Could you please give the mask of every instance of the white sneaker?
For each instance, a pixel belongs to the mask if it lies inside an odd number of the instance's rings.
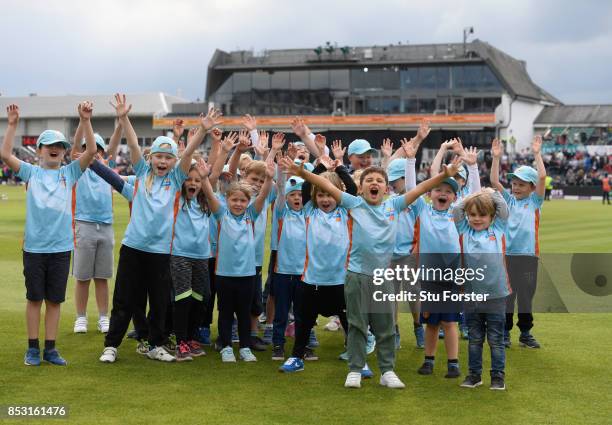
[[[101,362],[110,363],[114,363],[117,357],[117,349],[114,347],[105,347],[102,354],[99,359]]]
[[[339,330],[341,326],[340,327],[340,322],[337,316],[332,316],[329,321],[325,326],[325,330],[334,332]]]
[[[74,326],[74,333],[86,333],[87,331],[88,321],[86,316],[77,316]]]
[[[225,346],[220,352],[222,360],[222,362],[236,362],[236,359],[233,350],[231,346]]]
[[[152,348],[146,355],[151,359],[166,362],[173,362],[176,360],[175,357],[168,353],[165,348],[164,348],[160,346],[158,347]]]
[[[380,385],[385,386],[389,388],[401,389],[405,388],[405,384],[398,378],[394,371],[386,371],[380,378]]]
[[[246,362],[255,362],[258,360],[257,359],[253,354],[250,349],[251,348],[240,348],[239,353],[240,359]]]
[[[361,388],[361,373],[359,372],[349,372],[346,379],[344,386],[347,388]]]
[[[105,334],[108,333],[110,321],[108,316],[100,316],[98,321],[97,323],[97,327],[100,332]]]

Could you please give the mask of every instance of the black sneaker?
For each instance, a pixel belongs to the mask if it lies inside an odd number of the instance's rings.
[[[273,360],[280,361],[284,361],[285,359],[284,345],[277,345],[273,347],[272,361]]]
[[[464,380],[460,386],[462,387],[469,388],[475,388],[478,386],[482,385],[481,375],[469,374]]]
[[[422,375],[431,375],[433,372],[433,367],[434,369],[433,363],[428,362],[424,362],[422,366],[419,368],[417,372]]]
[[[458,366],[456,365],[449,365],[448,368],[447,373],[445,376],[445,378],[457,378],[461,376],[460,370]]]
[[[504,390],[506,389],[505,385],[505,381],[503,376],[496,375],[491,377],[491,382],[490,389],[493,390]]]
[[[302,358],[306,361],[315,361],[319,360],[319,358],[314,351],[310,348],[306,347],[304,353],[304,358]]]
[[[127,338],[132,339],[140,339],[136,330],[130,330],[126,335]]]
[[[251,349],[255,351],[266,351],[266,345],[263,341],[262,339],[257,336],[252,336],[250,341],[251,343]]]
[[[540,348],[540,345],[535,338],[530,334],[526,334],[528,335],[521,335],[519,338],[519,345],[522,347],[532,348],[537,349],[535,348]]]

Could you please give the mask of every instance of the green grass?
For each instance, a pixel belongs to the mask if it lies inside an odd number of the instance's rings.
[[[533,424],[610,423],[612,416],[610,397],[610,357],[612,342],[609,326],[612,315],[608,313],[572,314],[537,314],[535,332],[544,347],[540,350],[519,349],[516,342],[507,353],[507,392],[488,391],[488,378],[485,373],[485,386],[473,390],[459,389],[457,381],[444,379],[442,371],[446,360],[443,347],[439,348],[437,370],[431,378],[415,374],[424,353],[414,348],[410,315],[401,315],[403,346],[398,352],[396,371],[408,386],[403,392],[380,388],[376,380],[365,382],[362,390],[347,390],[342,387],[347,370],[346,364],[336,359],[342,348],[342,334],[323,331],[319,326],[320,361],[307,364],[305,373],[284,376],[276,371],[279,363],[270,361],[270,352],[259,354],[257,364],[222,364],[215,352],[188,364],[162,364],[143,359],[135,351],[135,342],[127,340],[121,345],[119,361],[112,366],[97,361],[103,347],[103,336],[93,331],[81,336],[71,333],[74,315],[74,280],[70,280],[57,343],[70,365],[65,368],[44,365],[38,368],[25,367],[22,360],[25,349],[24,289],[20,249],[25,211],[23,188],[0,186],[0,192],[8,195],[8,201],[0,201],[0,286],[3,292],[0,307],[0,334],[3,340],[0,355],[0,404],[68,405],[70,423],[209,423],[220,424],[353,423],[396,423],[447,424],[510,423]],[[545,204],[541,229],[542,252],[549,253],[590,252],[612,252],[610,229],[612,209],[595,202],[554,201]],[[127,206],[117,197],[115,204],[117,245],[118,250],[127,218]],[[90,327],[97,320],[92,290],[89,306]],[[461,342],[460,360],[463,372],[467,365],[466,342]],[[375,357],[370,356],[370,364],[377,373]],[[485,350],[485,371],[489,364]]]

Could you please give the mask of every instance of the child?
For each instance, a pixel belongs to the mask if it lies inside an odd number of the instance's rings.
[[[489,344],[491,353],[491,390],[505,390],[505,353],[504,344],[505,300],[510,292],[506,269],[503,256],[506,246],[505,234],[508,215],[508,207],[500,193],[487,188],[482,191],[468,196],[453,209],[454,220],[460,237],[461,252],[464,268],[475,270],[484,270],[484,279],[465,282],[465,293],[474,293],[488,296],[485,302],[470,301],[465,304],[466,318],[469,331],[468,361],[469,365],[469,374],[461,385],[462,387],[473,388],[482,384],[481,376],[482,370],[482,353],[485,334]]]
[[[202,191],[202,176],[207,170],[202,159],[197,162],[192,161],[187,178],[182,186],[180,204],[173,231],[173,240],[170,261],[170,269],[173,286],[174,306],[173,311],[174,332],[176,336],[177,344],[175,357],[177,361],[187,361],[206,354],[195,340],[198,325],[202,319],[202,314],[210,296],[210,289],[208,263],[211,253],[209,238],[209,210],[206,198]],[[196,139],[193,143],[200,143]]]
[[[250,314],[256,282],[256,254],[254,222],[262,211],[271,188],[274,174],[274,162],[267,162],[265,180],[255,200],[251,203],[252,188],[242,183],[233,183],[226,192],[226,204],[219,202],[214,193],[207,177],[203,177],[203,189],[211,210],[218,222],[218,233],[216,269],[216,281],[218,297],[220,343],[222,347],[221,354],[222,362],[235,362],[236,360],[231,344],[231,332],[234,313],[237,317],[240,342],[240,358],[249,363],[257,360],[250,350],[250,333],[251,323]]]
[[[91,125],[92,105],[89,101],[78,105],[79,121],[86,137],[86,149],[78,160],[66,166],[61,165],[65,154],[70,145],[59,131],[45,130],[37,139],[37,152],[40,159],[40,166],[31,165],[18,159],[12,152],[13,142],[19,119],[19,107],[13,104],[7,107],[8,123],[1,152],[1,158],[21,180],[27,183],[25,236],[23,246],[23,258],[26,293],[26,317],[28,337],[28,348],[24,360],[25,365],[40,366],[39,329],[42,304],[45,300],[45,343],[43,359],[51,364],[64,366],[68,364],[61,356],[55,347],[60,315],[60,307],[65,298],[70,262],[71,252],[74,247],[74,235],[71,228],[72,222],[72,189],[96,153],[96,149],[93,130]]]
[[[532,301],[536,291],[539,247],[539,226],[545,188],[546,171],[541,153],[541,147],[542,141],[540,136],[536,136],[533,141],[532,148],[536,163],[537,171],[530,166],[521,166],[507,176],[511,181],[511,193],[505,190],[499,181],[499,167],[502,150],[501,141],[494,139],[491,152],[493,157],[490,178],[492,186],[502,194],[509,207],[510,212],[507,229],[507,254],[506,258],[512,291],[507,300],[507,309],[505,329],[505,347],[511,347],[510,332],[513,326],[513,316],[515,301],[518,305],[518,320],[517,324],[521,333],[519,339],[520,346],[530,348],[540,348],[540,344],[530,332],[533,326]]]
[[[306,200],[305,213],[307,222],[306,235],[306,260],[301,278],[295,290],[296,336],[291,357],[280,367],[280,371],[290,373],[304,370],[304,359],[313,358],[307,347],[309,335],[319,313],[325,316],[337,315],[346,335],[348,331],[348,324],[345,311],[344,284],[346,273],[346,259],[349,249],[349,225],[350,219],[346,209],[337,205],[335,199],[318,186],[305,183],[302,189],[302,198]],[[333,162],[327,158],[320,157],[322,164],[315,168],[315,175],[326,169],[320,176],[328,180],[338,189],[342,191],[345,186],[348,193],[356,195],[356,186],[340,160]]]
[[[165,329],[167,307],[170,296],[170,257],[173,225],[178,211],[181,187],[187,176],[191,162],[191,158],[200,137],[191,139],[179,161],[176,143],[168,137],[160,136],[153,142],[149,165],[142,157],[137,137],[128,117],[131,106],[126,104],[125,96],[115,94],[117,116],[125,132],[135,173],[137,177],[130,219],[121,247],[113,300],[110,327],[105,339],[105,347],[99,361],[110,363],[116,362],[117,350],[126,332],[133,313],[139,308],[145,293],[149,298],[149,328],[148,343],[151,348],[146,355],[152,360],[171,362],[176,359],[162,346],[166,342]],[[202,116],[198,132],[207,132],[215,125],[221,113],[211,107],[206,117]]]
[[[385,268],[389,265],[395,240],[395,214],[402,210],[420,195],[439,184],[446,178],[456,174],[459,165],[458,161],[434,178],[422,183],[406,194],[383,201],[383,197],[387,191],[388,179],[385,171],[378,167],[369,167],[361,174],[361,184],[362,196],[357,197],[344,193],[326,179],[306,171],[283,158],[283,166],[292,173],[318,186],[333,197],[335,201],[348,210],[352,218],[350,235],[351,245],[348,262],[348,270],[345,282],[345,296],[349,326],[347,343],[350,371],[345,382],[345,388],[361,388],[361,371],[365,365],[367,332],[369,324],[377,340],[377,356],[381,373],[380,384],[392,388],[404,388],[405,386],[393,371],[395,359],[394,338],[394,305],[389,303],[378,307],[385,310],[381,313],[372,313],[367,309],[372,306],[365,300],[372,300],[373,290],[372,280],[375,269]],[[376,289],[386,293],[393,293],[393,283],[384,282]]]
[[[75,244],[73,267],[73,275],[77,281],[75,288],[76,319],[72,330],[76,333],[86,333],[88,323],[86,314],[90,279],[94,280],[99,316],[97,327],[100,332],[107,333],[109,325],[108,310],[108,281],[112,276],[114,268],[113,264],[114,250],[113,209],[112,188],[100,177],[88,168],[83,174],[76,186],[76,205],[74,226]],[[109,158],[116,158],[122,131],[120,124],[115,129],[111,137],[108,149]],[[73,158],[79,157],[81,149],[78,142],[82,139],[83,129],[79,124],[75,134],[75,145],[71,153]],[[96,159],[102,159],[105,153],[106,144],[100,135],[95,134],[97,149]]]

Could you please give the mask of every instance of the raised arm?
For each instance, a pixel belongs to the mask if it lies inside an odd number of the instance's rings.
[[[86,141],[86,148],[79,158],[79,164],[82,171],[85,171],[94,157],[97,151],[93,129],[91,123],[91,118],[93,111],[93,103],[86,101],[79,104],[78,109],[80,120],[80,124],[83,129],[84,136]],[[75,140],[75,145],[81,143]]]
[[[463,159],[467,166],[468,170],[468,179],[466,183],[470,194],[479,192],[481,188],[479,172],[477,161],[478,156],[480,152],[475,147],[471,147],[464,150]]]
[[[233,176],[237,176],[237,171],[239,167],[240,159],[241,155],[246,152],[253,147],[249,136],[247,132],[240,130],[238,137],[238,144],[231,157],[229,163],[229,171]]]
[[[201,157],[197,161],[197,168],[201,176],[202,183],[201,184],[201,189],[205,196],[212,212],[215,213],[219,210],[221,204],[215,195],[209,180],[209,175],[211,171],[210,167]]]
[[[82,149],[81,141],[83,138],[83,133],[84,133],[82,124],[80,119],[73,139],[73,144],[71,150],[71,155],[70,153],[71,160],[77,160],[80,156]]]
[[[118,193],[122,193],[124,187],[126,183],[121,177],[111,169],[101,162],[95,159],[90,166],[90,169],[93,171],[105,181],[113,187]]]
[[[259,146],[259,135],[257,131],[257,122],[254,116],[247,114],[242,118],[242,125],[249,133],[253,146]]]
[[[212,172],[210,176],[210,183],[212,186],[216,186],[219,177],[222,172],[224,166],[230,151],[235,148],[237,144],[238,134],[234,132],[230,132],[224,139],[221,145],[219,154],[213,164],[213,168]]]
[[[212,106],[206,115],[200,113],[200,125],[194,136],[190,139],[179,161],[179,165],[185,174],[187,174],[190,167],[193,154],[203,141],[207,132],[220,123],[221,112]]]
[[[461,157],[456,157],[450,164],[444,166],[444,171],[431,178],[420,183],[413,189],[405,193],[405,203],[408,205],[413,203],[420,196],[436,187],[447,178],[456,175],[461,165]]]
[[[14,138],[18,124],[19,118],[19,106],[12,104],[6,108],[7,112],[8,123],[1,151],[1,159],[12,169],[14,173],[18,173],[21,165],[20,161],[12,152],[13,148]]]
[[[323,191],[328,193],[335,199],[337,203],[340,203],[343,192],[335,186],[328,180],[320,176],[309,172],[303,168],[303,164],[298,165],[296,164],[288,158],[282,158],[280,164],[287,173],[289,174],[298,176],[311,183],[320,187]]]
[[[107,148],[107,158],[112,159],[116,159],[117,157],[119,147],[123,130],[120,122],[118,122],[114,129],[109,141],[109,144]]]
[[[346,151],[346,147],[342,147],[342,141],[340,140],[334,140],[332,143],[332,153],[334,157],[334,159],[339,160],[343,163],[344,157]]]
[[[214,167],[216,160],[220,153],[221,149],[222,132],[219,128],[215,127],[210,131],[211,141],[211,148],[208,156],[207,163]]]
[[[319,150],[315,141],[315,136],[307,126],[304,122],[302,118],[296,116],[291,124],[293,132],[301,139],[304,144],[311,154],[317,158],[320,156]]]
[[[175,119],[173,122],[173,140],[178,144],[183,134],[185,129],[184,122],[182,119]]]
[[[539,197],[544,197],[545,193],[546,171],[541,152],[542,138],[538,135],[534,137],[532,144],[532,150],[536,164],[536,168],[538,173],[538,180],[535,191]]]
[[[435,175],[440,172],[443,160],[448,150],[454,150],[458,143],[457,139],[452,139],[446,141],[442,143],[432,162],[430,170],[431,170],[431,175]]]
[[[280,168],[282,167],[277,167],[276,172],[276,190],[277,196],[275,202],[275,211],[282,211],[285,207],[285,183],[287,179],[287,175],[285,171]]]
[[[125,95],[121,95],[117,93],[115,96],[115,104],[110,102],[111,106],[115,109],[118,120],[125,133],[128,147],[130,151],[130,159],[133,166],[137,164],[142,159],[142,155],[136,133],[134,130],[128,117],[130,111],[133,106],[127,104]]]
[[[490,173],[490,182],[494,189],[501,192],[505,189],[499,180],[500,166],[500,161],[502,154],[502,145],[499,139],[495,138],[492,142],[491,152],[492,156],[492,163]]]
[[[502,220],[507,220],[509,216],[509,209],[507,204],[500,192],[494,190],[490,188],[489,188],[483,190],[490,190],[490,194],[496,208],[496,218],[500,218]]]
[[[386,169],[391,160],[396,158],[392,157],[393,151],[393,144],[389,138],[385,138],[381,146],[381,155],[382,153],[381,168]],[[395,153],[399,155],[398,152],[402,149],[398,149]]]
[[[258,214],[262,211],[265,205],[268,196],[272,187],[273,180],[276,170],[276,164],[272,161],[267,161],[266,163],[267,167],[266,172],[266,177],[264,182],[259,193],[256,198],[253,206],[255,210]],[[279,202],[278,200],[275,202]]]
[[[272,138],[272,146],[265,161],[267,162],[271,160],[273,161],[282,150],[282,149],[285,144],[285,133],[275,133]],[[267,143],[267,133],[266,135],[266,145]]]
[[[402,148],[397,150],[403,150],[406,157],[405,174],[405,191],[408,191],[416,187],[416,155],[418,148],[419,144],[417,144],[414,138],[408,141],[404,138],[401,142],[402,144]]]

